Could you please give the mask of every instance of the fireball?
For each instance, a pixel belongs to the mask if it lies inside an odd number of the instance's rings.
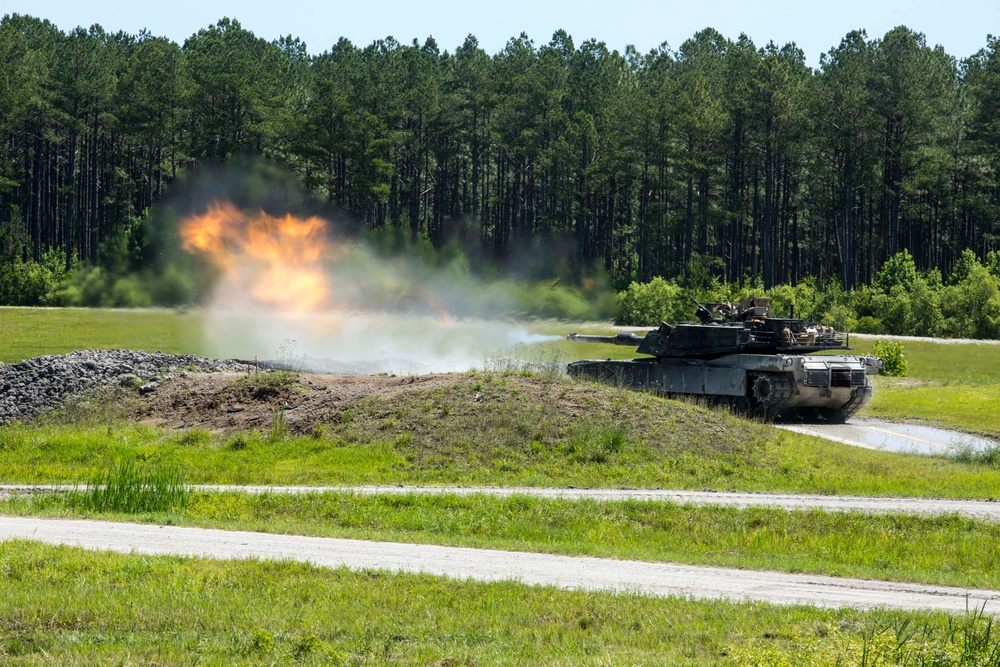
[[[335,254],[328,238],[326,221],[317,217],[301,218],[290,214],[280,217],[273,217],[261,211],[252,214],[242,211],[229,202],[214,202],[203,215],[190,216],[182,222],[180,232],[183,248],[205,258],[222,272],[224,282],[241,292],[249,295],[257,304],[297,313],[317,312],[329,303],[331,286],[323,264]]]

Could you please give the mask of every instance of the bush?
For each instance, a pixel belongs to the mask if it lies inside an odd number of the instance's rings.
[[[677,285],[666,281],[661,277],[656,277],[648,283],[631,283],[628,288],[617,295],[615,322],[620,325],[637,326],[656,326],[662,321],[683,321],[690,318],[694,310],[694,306],[684,291]]]
[[[908,370],[908,363],[905,358],[902,344],[898,341],[888,340],[879,340],[874,344],[872,352],[874,356],[881,358],[883,362],[882,375],[901,377],[906,375]]]
[[[902,285],[894,285],[887,294],[877,294],[872,297],[871,308],[873,316],[880,324],[879,330],[871,333],[880,333],[892,335],[907,335],[911,333],[910,326],[912,318],[911,305],[909,294]]]
[[[55,290],[58,284],[60,276],[50,262],[35,263],[31,261],[27,262],[17,259],[8,263],[0,264],[0,304],[16,306],[31,306],[44,305],[47,301],[49,294]]]
[[[822,324],[832,326],[836,330],[840,332],[848,332],[857,330],[858,321],[855,319],[853,311],[847,306],[840,304],[836,304],[824,313],[819,319]]]
[[[1000,282],[988,267],[982,265],[971,251],[964,251],[954,269],[946,287],[941,292],[940,305],[944,322],[942,327],[946,335],[959,338],[995,338],[1000,332]],[[987,261],[994,261],[998,258],[994,256]]]

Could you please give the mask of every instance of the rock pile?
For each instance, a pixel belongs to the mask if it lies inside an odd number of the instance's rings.
[[[112,385],[118,385],[137,388],[144,393],[154,390],[157,381],[171,374],[190,370],[205,372],[226,371],[247,371],[251,367],[234,360],[217,360],[191,355],[177,355],[126,350],[89,350],[60,355],[41,356],[10,365],[0,364],[0,425],[12,420],[30,418],[63,405],[66,399],[73,394]]]

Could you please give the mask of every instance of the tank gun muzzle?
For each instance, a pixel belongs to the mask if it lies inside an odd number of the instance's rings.
[[[868,375],[877,375],[883,367],[884,363],[881,358],[869,355],[862,358],[865,365],[865,373]]]
[[[643,338],[633,333],[623,332],[614,336],[584,335],[572,333],[567,336],[567,340],[575,342],[597,343],[636,347],[643,341]]]

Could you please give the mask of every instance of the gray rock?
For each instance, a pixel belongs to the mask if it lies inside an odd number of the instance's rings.
[[[236,360],[218,360],[192,355],[175,355],[125,350],[85,350],[62,355],[43,356],[8,365],[0,364],[0,425],[15,419],[29,418],[62,406],[70,396],[83,390],[93,390],[103,387],[119,386],[139,389],[140,393],[147,393],[156,389],[159,381],[183,368],[182,375],[188,370],[203,372],[234,371],[247,372],[251,367]]]

